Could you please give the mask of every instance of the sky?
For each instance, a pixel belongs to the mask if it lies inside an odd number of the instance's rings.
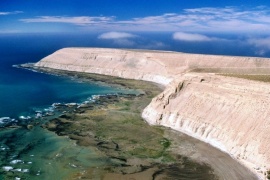
[[[109,31],[164,31],[199,32],[203,33],[207,32],[226,33],[257,33],[264,34],[269,32],[270,28],[270,1],[232,0],[223,1],[213,0],[190,0],[188,1],[178,0],[85,0],[8,0],[0,0],[0,32],[54,32]],[[181,39],[181,35],[175,36]]]
[[[258,48],[257,54],[262,55],[269,51],[270,53],[270,0],[228,0],[224,1],[216,0],[191,0],[187,1],[181,0],[64,0],[0,0],[0,34],[21,33],[73,33],[100,32],[97,38],[104,40],[111,40],[132,45],[132,39],[138,38],[138,34],[142,32],[155,33],[170,32],[172,39],[176,41],[195,42],[210,42],[221,41],[225,42],[233,40],[222,37],[219,35],[232,35],[240,39],[244,37],[246,43]]]

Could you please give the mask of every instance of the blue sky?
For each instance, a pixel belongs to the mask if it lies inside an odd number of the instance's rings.
[[[11,32],[65,32],[98,31],[167,31],[175,32],[178,31],[190,32],[239,33],[255,33],[266,34],[270,29],[270,16],[269,1],[233,0],[222,1],[212,0],[190,0],[188,1],[176,0],[84,0],[6,0],[1,0],[0,5],[0,33]]]
[[[270,0],[230,0],[223,1],[215,0],[191,0],[187,1],[181,0],[64,0],[0,0],[0,34],[13,33],[45,33],[49,32],[66,33],[79,33],[92,32],[99,33],[96,39],[105,40],[110,40],[112,43],[126,45],[123,47],[133,47],[135,43],[135,39],[138,39],[140,33],[144,32],[153,33],[170,32],[172,40],[186,42],[212,42],[237,43],[244,43],[253,46],[256,50],[256,55],[263,55],[270,51]],[[156,42],[158,48],[163,48],[163,42]],[[225,38],[219,35],[234,35],[233,38]],[[237,40],[233,39],[237,36]]]

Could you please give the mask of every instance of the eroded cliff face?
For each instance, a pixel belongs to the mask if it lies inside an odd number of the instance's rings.
[[[169,84],[176,77],[181,74],[193,70],[202,72],[237,73],[244,73],[251,72],[254,74],[258,73],[263,74],[268,74],[270,69],[270,60],[263,58],[240,57],[191,54],[162,51],[128,50],[114,49],[96,48],[64,48],[44,58],[36,64],[36,66],[43,67],[66,70],[101,74],[115,76],[125,78],[150,81],[165,85]]]
[[[165,91],[153,99],[143,112],[142,115],[145,120],[151,124],[156,124],[170,127],[206,142],[228,153],[252,170],[257,172],[261,178],[265,178],[265,171],[270,168],[270,105],[270,84],[260,82],[221,76],[219,76],[213,73],[268,74],[270,73],[270,59],[260,58],[205,55],[190,54],[171,52],[126,50],[114,49],[82,48],[67,48],[58,51],[46,57],[39,62],[34,66],[74,71],[94,73],[155,82],[166,86]],[[190,71],[195,71],[201,73],[190,73]]]
[[[144,119],[151,124],[167,126],[192,136],[210,144],[228,153],[246,165],[260,173],[261,171],[265,172],[270,166],[270,155],[269,151],[270,147],[269,140],[270,142],[270,123],[269,119],[270,115],[270,89],[268,84],[240,79],[219,76],[208,74],[186,74],[177,79],[167,87],[165,91],[153,99],[149,106],[144,110],[142,115]]]
[[[150,81],[165,85],[172,81],[173,77],[173,74],[168,72],[164,64],[163,64],[158,61],[153,60],[149,57],[136,51],[129,51],[113,49],[98,49],[86,48],[82,49],[76,48],[66,48],[68,49],[63,49],[56,52],[51,55],[46,57],[36,64],[35,66],[52,68],[57,69],[92,73],[101,74],[120,77],[125,78],[143,80]]]

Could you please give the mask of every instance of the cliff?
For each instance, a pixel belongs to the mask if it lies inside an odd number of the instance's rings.
[[[190,54],[182,53],[156,51],[85,48],[66,48],[58,51],[46,57],[39,62],[34,66],[74,71],[102,74],[126,78],[143,80],[155,82],[166,86],[166,89],[159,96],[155,97],[142,113],[143,118],[151,124],[157,124],[170,127],[206,142],[230,154],[235,158],[257,173],[261,178],[265,178],[265,171],[270,168],[270,135],[269,131],[270,127],[270,84],[242,79],[216,75],[215,73],[262,74],[270,74],[270,59],[262,58],[207,55]]]
[[[269,150],[270,148],[270,135],[269,131],[270,127],[270,122],[269,118],[270,112],[270,92],[269,85],[265,83],[253,82],[246,80],[240,80],[235,78],[225,77],[208,74],[186,74],[180,77],[167,87],[163,93],[153,99],[149,106],[143,111],[143,118],[147,120],[150,124],[161,125],[169,127],[187,134],[210,144],[228,153],[245,165],[259,172],[264,171],[269,168],[270,156]]]
[[[128,50],[115,49],[95,48],[64,48],[46,57],[36,64],[36,66],[58,69],[94,73],[115,76],[124,78],[137,79],[155,82],[160,84],[167,85],[177,76],[188,71],[193,70],[203,72],[245,73],[249,72],[263,74],[270,73],[270,60],[263,58],[240,57],[228,56],[204,55],[162,51]]]

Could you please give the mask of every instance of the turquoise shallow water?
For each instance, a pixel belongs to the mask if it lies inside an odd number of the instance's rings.
[[[0,60],[1,64],[0,69],[0,127],[4,127],[7,124],[27,124],[27,120],[21,117],[33,117],[38,115],[39,111],[43,111],[46,109],[52,110],[52,103],[73,103],[71,102],[81,103],[89,98],[93,95],[98,95],[122,92],[126,92],[126,90],[113,88],[105,85],[87,83],[74,79],[34,72],[28,70],[12,67],[12,65],[30,62],[38,62],[41,58],[66,45],[54,42],[53,37],[48,37],[46,46],[41,44],[45,43],[39,40],[43,37],[36,36],[4,37],[0,36]],[[51,132],[43,129],[38,125],[31,130],[24,128],[18,128],[10,129],[0,128],[0,179],[53,179],[66,179],[72,174],[83,172],[86,168],[100,166],[110,163],[104,156],[95,153],[94,149],[76,146],[74,142],[65,137],[60,137]],[[31,43],[26,42],[31,41]]]
[[[37,127],[30,131],[23,129],[17,129],[1,131],[0,133],[1,137],[0,139],[1,147],[0,155],[1,161],[0,179],[13,179],[17,178],[26,179],[53,179],[66,179],[75,173],[82,172],[87,168],[101,166],[107,163],[106,159],[89,148],[76,146],[74,142],[65,137],[60,137],[41,128]]]

